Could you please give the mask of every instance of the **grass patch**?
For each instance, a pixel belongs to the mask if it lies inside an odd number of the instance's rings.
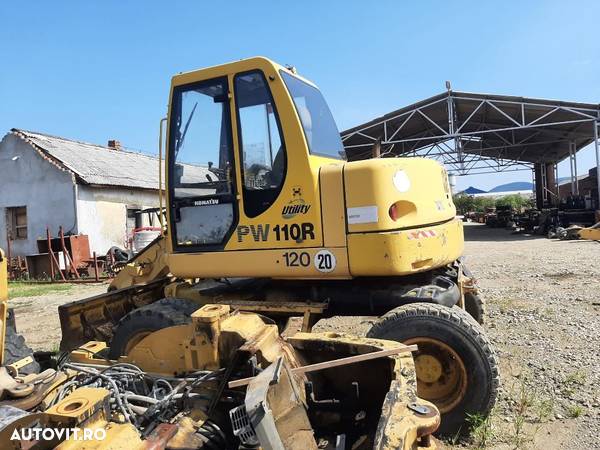
[[[47,283],[32,283],[17,281],[8,283],[9,298],[24,297],[32,297],[41,296],[53,293],[70,291],[74,287],[70,284],[54,283],[55,284]]]
[[[516,306],[515,303],[514,299],[508,298],[504,298],[497,301],[498,306],[501,313],[505,314],[509,311],[514,310]]]
[[[587,380],[587,375],[585,371],[581,370],[578,370],[566,376],[565,381],[565,383],[572,385],[574,384],[581,385],[585,385]]]
[[[467,422],[471,431],[470,435],[474,449],[481,450],[486,448],[493,438],[492,421],[492,414],[486,417],[479,414],[467,414]]]
[[[567,410],[569,417],[573,418],[577,418],[581,416],[583,412],[583,408],[581,406],[577,405],[570,405],[567,409]]]
[[[535,403],[535,420],[539,423],[543,423],[548,421],[554,414],[555,405],[554,398],[550,397],[546,398],[542,397]]]
[[[569,374],[565,377],[563,385],[561,389],[562,394],[570,398],[579,388],[581,386],[585,385],[587,380],[587,374],[582,370],[578,370]]]

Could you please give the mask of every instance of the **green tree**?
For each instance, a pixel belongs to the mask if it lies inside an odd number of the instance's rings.
[[[526,198],[518,194],[512,194],[497,199],[495,203],[496,207],[510,207],[514,209],[519,210],[527,206],[530,201]]]
[[[453,196],[453,201],[456,207],[459,214],[465,214],[475,210],[474,207],[475,204],[473,196],[462,193],[460,193]]]
[[[480,196],[475,198],[475,211],[481,212],[485,212],[487,208],[492,208],[495,206],[495,202],[493,198],[484,196]]]

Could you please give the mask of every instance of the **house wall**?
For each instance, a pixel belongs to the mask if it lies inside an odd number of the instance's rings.
[[[79,233],[88,235],[92,252],[96,251],[98,255],[104,255],[113,245],[122,248],[127,247],[128,243],[127,228],[127,208],[150,208],[159,206],[159,200],[157,191],[153,191],[137,189],[117,188],[77,185],[77,226]],[[147,221],[142,225],[148,225]]]
[[[75,216],[75,186],[71,173],[62,170],[44,158],[29,144],[14,134],[7,134],[0,143],[0,248],[7,249],[6,207],[27,206],[27,239],[19,239],[12,242],[11,251],[12,255],[25,255],[38,253],[36,239],[46,237],[46,226],[50,227],[54,236],[58,232],[58,228],[61,224],[65,231],[77,231]]]

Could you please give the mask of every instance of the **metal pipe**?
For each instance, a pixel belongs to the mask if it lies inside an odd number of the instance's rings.
[[[575,194],[579,196],[579,188],[577,162],[577,151],[576,142],[574,141],[572,142],[573,148],[573,161],[574,165],[575,181]]]
[[[575,185],[575,171],[573,159],[574,159],[572,141],[570,141],[569,144],[569,158],[570,168],[571,190],[571,196],[575,195],[576,188]]]
[[[48,251],[51,256],[51,267],[52,281],[54,281],[55,274],[54,269],[53,263],[55,264],[59,274],[60,274],[62,281],[67,281],[64,275],[62,270],[60,269],[60,265],[52,249],[51,238],[49,227],[47,227],[46,230],[48,247]]]
[[[7,260],[7,275],[8,279],[12,279],[11,262],[12,255],[11,254],[12,249],[11,248],[11,237],[10,233],[7,227],[7,256],[6,254]]]
[[[159,184],[158,188],[159,198],[159,219],[161,227],[161,233],[164,228],[163,219],[163,197],[162,162],[162,157],[163,149],[162,151],[163,133],[163,123],[166,122],[167,118],[161,118],[159,125],[159,153],[158,157],[159,173]]]
[[[598,199],[596,209],[600,210],[600,150],[598,142],[598,121],[594,121],[594,140],[596,160],[596,175],[597,181]]]
[[[95,251],[93,253],[94,266],[95,274],[95,280],[98,281],[99,281],[99,272],[97,255]]]
[[[50,232],[48,226],[46,229],[47,238],[48,254],[50,266],[50,269],[51,281],[54,282],[55,275],[53,257],[51,246]]]
[[[532,128],[530,129],[545,127],[570,124],[591,122],[593,120],[587,119],[581,119],[579,120],[572,120],[539,124],[514,127],[508,127],[488,130],[484,130],[462,133],[455,133],[455,135],[443,134],[445,135],[424,136],[416,138],[404,139],[384,142],[384,144],[411,142],[422,140],[445,140],[452,137],[477,136],[478,135],[508,131]],[[347,148],[364,147],[372,144],[356,144],[354,145],[344,146]]]

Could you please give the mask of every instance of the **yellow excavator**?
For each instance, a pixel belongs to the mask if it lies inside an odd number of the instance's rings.
[[[347,162],[337,126],[319,89],[291,67],[283,67],[261,56],[173,76],[171,85],[168,117],[160,123],[161,200],[164,204],[163,234],[123,266],[106,293],[59,307],[62,332],[61,350],[71,351],[90,341],[106,342],[108,359],[131,358],[169,353],[178,342],[159,338],[161,330],[193,324],[193,312],[205,305],[224,305],[233,311],[258,314],[284,330],[292,317],[302,317],[302,332],[309,332],[320,318],[363,315],[378,316],[367,336],[419,346],[414,356],[419,396],[435,404],[441,413],[440,433],[449,435],[465,429],[467,414],[487,415],[495,403],[499,383],[498,364],[494,349],[482,330],[483,306],[473,278],[461,259],[464,243],[462,222],[456,218],[446,171],[435,161],[419,158],[377,158]]]

